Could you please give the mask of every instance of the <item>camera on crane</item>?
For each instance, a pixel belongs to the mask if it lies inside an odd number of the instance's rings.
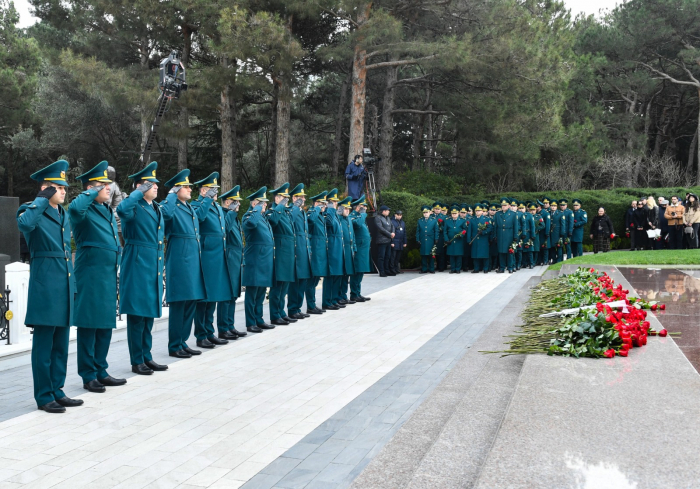
[[[186,70],[180,59],[178,51],[173,50],[169,56],[160,62],[160,72],[159,89],[169,98],[179,98],[181,91],[187,90],[186,75]]]
[[[370,148],[363,148],[363,164],[368,173],[373,172],[375,165],[382,161],[382,157],[376,157],[372,156],[372,152]]]

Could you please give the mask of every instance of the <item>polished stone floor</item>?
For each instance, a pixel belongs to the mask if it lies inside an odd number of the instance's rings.
[[[677,332],[682,334],[673,337],[675,342],[698,372],[700,369],[700,270],[689,270],[666,268],[635,268],[619,267],[620,271],[635,290],[640,297],[652,301],[658,301],[664,303],[667,308],[663,311],[657,311],[656,316],[662,326],[670,332]]]

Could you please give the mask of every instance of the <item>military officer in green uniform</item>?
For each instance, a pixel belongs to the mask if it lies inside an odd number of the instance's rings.
[[[69,407],[83,405],[83,400],[68,398],[63,391],[66,375],[70,327],[73,323],[73,302],[76,288],[71,257],[71,230],[68,215],[61,206],[65,199],[67,183],[66,175],[69,165],[66,160],[60,160],[31,175],[32,180],[40,182],[40,190],[33,202],[23,204],[18,208],[17,219],[19,230],[24,234],[31,258],[25,325],[33,328],[31,360],[35,400],[39,409],[51,413],[62,413]]]
[[[313,205],[308,211],[307,216],[307,220],[309,227],[309,237],[311,257],[311,264],[312,278],[308,281],[305,295],[307,304],[307,314],[321,314],[325,311],[317,307],[316,300],[316,289],[322,277],[328,276],[328,244],[326,226],[326,219],[327,191],[324,191],[309,198]]]
[[[531,261],[532,266],[538,265],[539,254],[541,249],[540,242],[540,236],[541,232],[544,227],[544,221],[539,212],[542,209],[534,202],[530,202],[528,206],[528,213],[532,216],[534,233],[532,238]]]
[[[337,204],[339,201],[337,189],[333,189],[327,194],[328,208],[325,221],[326,225],[328,254],[328,274],[323,281],[323,300],[322,305],[323,309],[337,310],[346,307],[346,304],[336,304],[336,292],[340,286],[340,281],[343,274],[343,239],[342,230],[338,216]]]
[[[461,263],[464,250],[464,246],[462,242],[466,233],[465,221],[459,218],[459,206],[453,206],[450,213],[451,217],[445,221],[443,234],[443,238],[445,242],[446,253],[450,258],[450,273],[461,273]]]
[[[562,215],[558,208],[558,203],[554,198],[550,202],[551,219],[550,224],[550,257],[553,264],[562,261],[562,252],[564,232],[562,228]]]
[[[543,197],[541,201],[538,202],[538,214],[542,220],[543,225],[539,230],[540,251],[538,261],[538,265],[548,265],[550,257],[549,255],[549,251],[551,247],[550,239],[551,229],[551,217],[549,212],[547,209],[549,206],[549,198]]]
[[[416,241],[420,244],[421,268],[420,274],[429,273],[435,273],[435,263],[433,259],[433,248],[436,247],[439,240],[439,226],[436,218],[431,215],[431,208],[425,204],[422,208],[423,217],[418,219],[416,234]]]
[[[263,306],[266,288],[273,287],[274,277],[274,254],[275,250],[273,234],[271,227],[265,216],[265,210],[267,206],[266,187],[263,187],[247,197],[250,202],[250,207],[243,217],[242,225],[245,241],[244,255],[243,260],[242,285],[246,287],[245,296],[245,305],[246,327],[249,332],[260,333],[266,329],[274,329],[275,326],[264,322],[263,315]]]
[[[199,198],[190,204],[198,217],[199,225],[202,271],[204,281],[205,298],[199,301],[196,306],[194,324],[197,347],[211,349],[218,345],[228,344],[228,339],[217,337],[214,331],[214,313],[218,302],[227,302],[233,299],[227,262],[225,258],[226,238],[226,227],[224,211],[217,202],[219,172],[214,172],[207,177],[195,183],[199,188]]]
[[[273,272],[274,276],[273,283],[269,293],[269,306],[271,325],[287,325],[298,321],[286,315],[286,299],[290,283],[295,281],[295,266],[296,240],[291,212],[287,206],[290,196],[288,192],[290,184],[285,183],[270,192],[274,197],[274,205],[266,213],[267,219],[273,232],[274,244],[274,263]]]
[[[520,234],[517,238],[517,247],[515,255],[515,270],[518,271],[522,267],[524,244],[526,239],[525,232],[526,234],[525,215],[525,204],[517,200],[513,200],[512,202],[511,210],[516,213],[518,220],[520,230]]]
[[[446,270],[447,264],[447,259],[444,235],[444,230],[445,222],[447,219],[447,207],[441,203],[437,203],[439,207],[439,211],[436,216],[439,226],[439,237],[436,249],[437,252],[436,257],[436,268],[438,272],[442,272]]]
[[[122,231],[125,242],[120,268],[120,293],[119,300],[120,314],[126,314],[127,326],[127,338],[132,372],[142,375],[151,375],[155,371],[165,371],[169,367],[154,362],[151,351],[152,345],[152,331],[154,319],[162,316],[164,257],[164,231],[165,226],[162,213],[156,202],[159,182],[156,177],[158,162],[152,162],[139,172],[129,176],[138,186],[127,198],[123,199],[117,208],[117,213],[121,219]]]
[[[535,223],[534,218],[530,213],[528,208],[532,205],[530,201],[519,204],[519,211],[522,207],[523,219],[522,224],[525,229],[526,230],[521,232],[521,236],[523,240],[522,249],[522,258],[521,267],[523,268],[527,267],[530,269],[534,268],[533,256],[535,232]]]
[[[117,302],[117,274],[121,252],[121,247],[115,215],[107,203],[110,195],[110,182],[107,171],[108,161],[103,161],[95,167],[77,178],[84,186],[85,190],[75,198],[67,208],[77,250],[74,264],[76,285],[74,324],[77,328],[77,356],[78,372],[87,391],[101,393],[106,391],[105,386],[118,386],[126,384],[126,379],[116,379],[108,374],[107,356],[113,331],[116,327],[116,313],[109,313]]]
[[[184,169],[166,182],[165,186],[171,188],[165,200],[161,202],[160,207],[165,223],[165,236],[168,241],[165,258],[166,278],[166,300],[169,305],[169,336],[168,349],[170,357],[183,358],[190,358],[194,355],[201,355],[201,351],[190,348],[187,344],[191,331],[198,301],[206,298],[202,269],[199,223],[205,216],[199,216],[189,202],[192,193],[189,179],[190,169]],[[208,208],[200,207],[198,212],[207,212]]]
[[[227,267],[232,294],[231,300],[217,303],[217,325],[219,337],[228,340],[233,340],[247,335],[247,331],[238,331],[235,327],[235,315],[236,299],[241,296],[241,280],[243,249],[243,237],[241,225],[238,215],[241,201],[240,192],[240,185],[236,186],[219,196],[225,216],[226,238],[225,259]]]
[[[486,214],[484,204],[477,204],[475,207],[475,216],[469,229],[468,238],[471,243],[471,252],[474,265],[473,273],[478,273],[481,271],[488,273],[490,269],[490,237],[493,231],[493,226],[491,220]]]
[[[582,256],[583,252],[583,247],[582,245],[584,233],[584,227],[587,223],[587,212],[581,208],[582,202],[578,199],[573,199],[572,203],[573,207],[573,231],[571,241],[573,250],[573,257]]]
[[[513,245],[520,233],[519,222],[516,214],[510,210],[509,200],[506,198],[501,198],[501,211],[495,214],[495,225],[499,256],[499,268],[496,273],[503,273],[507,267],[509,273],[513,273],[515,268]]]
[[[290,210],[293,224],[296,247],[295,262],[295,280],[289,287],[287,308],[289,317],[293,319],[303,319],[311,316],[302,312],[302,307],[306,290],[311,277],[311,256],[309,234],[309,227],[306,213],[304,209],[304,205],[306,200],[305,187],[303,183],[299,183],[290,193],[292,200],[292,206]]]
[[[343,255],[342,259],[343,265],[343,275],[341,276],[340,285],[336,297],[337,304],[353,304],[357,301],[348,300],[348,289],[350,277],[355,274],[354,265],[354,256],[356,252],[355,236],[352,222],[349,216],[352,208],[352,197],[348,196],[338,203],[338,208],[341,212],[337,215],[340,222],[343,236]]]
[[[356,251],[353,258],[354,273],[350,278],[350,299],[356,302],[365,302],[372,299],[361,294],[361,286],[364,274],[371,272],[370,263],[370,253],[371,237],[366,222],[366,216],[367,204],[364,193],[356,200],[351,203],[353,210],[350,214],[350,218],[352,222],[355,239]]]
[[[467,234],[463,240],[462,240],[464,248],[462,263],[462,271],[468,271],[473,269],[473,261],[471,255],[471,245],[470,240],[466,238],[470,233],[470,227],[473,227],[473,223],[475,218],[473,207],[463,202],[461,205],[460,217],[465,221],[465,225],[467,230]]]
[[[563,217],[562,216],[563,225],[562,229],[565,229],[565,243],[567,259],[572,259],[572,245],[571,243],[573,235],[574,228],[573,224],[574,219],[574,215],[572,210],[567,208],[568,204],[567,199],[560,199],[559,204]]]
[[[490,251],[489,251],[491,263],[490,270],[497,270],[499,267],[499,257],[497,235],[495,225],[496,223],[495,218],[498,211],[498,206],[494,203],[488,203],[488,218],[490,219],[492,226],[492,233],[490,237]]]

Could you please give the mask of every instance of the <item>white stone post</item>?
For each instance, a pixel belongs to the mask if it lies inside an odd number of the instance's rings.
[[[5,281],[6,285],[10,290],[10,311],[12,311],[13,317],[10,321],[9,325],[10,331],[10,343],[14,344],[27,343],[31,342],[31,336],[29,328],[26,327],[24,322],[26,317],[28,296],[29,272],[30,268],[28,264],[19,262],[15,262],[5,266]]]

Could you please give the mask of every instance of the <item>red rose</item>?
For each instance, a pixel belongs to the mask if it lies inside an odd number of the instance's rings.
[[[616,353],[614,349],[609,349],[604,352],[604,356],[608,358],[612,358],[614,357]]]
[[[657,309],[657,305],[655,304],[654,304],[651,306],[651,310],[654,311],[658,310]]]
[[[438,219],[439,224],[440,223],[443,223],[443,220],[442,219]]]
[[[656,336],[657,334],[658,333],[654,330],[649,329],[648,334],[652,336]]]
[[[596,272],[595,271],[595,270],[594,268],[590,268],[589,272],[592,273]]]
[[[466,234],[466,230],[463,230],[461,234],[464,235]]]
[[[615,237],[614,233],[612,234],[610,234],[610,239],[614,239],[614,235]]]
[[[650,322],[649,321],[645,321],[640,325],[646,330],[648,330],[650,326]]]
[[[622,349],[617,351],[617,355],[621,356],[622,357],[627,357],[628,355],[628,350],[624,349]]]
[[[627,239],[628,238],[630,237],[630,233],[628,231],[626,234]]]
[[[659,307],[661,310],[665,310],[666,307],[665,304],[660,304]]]
[[[658,334],[660,337],[666,337],[668,333],[666,329],[663,329],[659,331]]]

